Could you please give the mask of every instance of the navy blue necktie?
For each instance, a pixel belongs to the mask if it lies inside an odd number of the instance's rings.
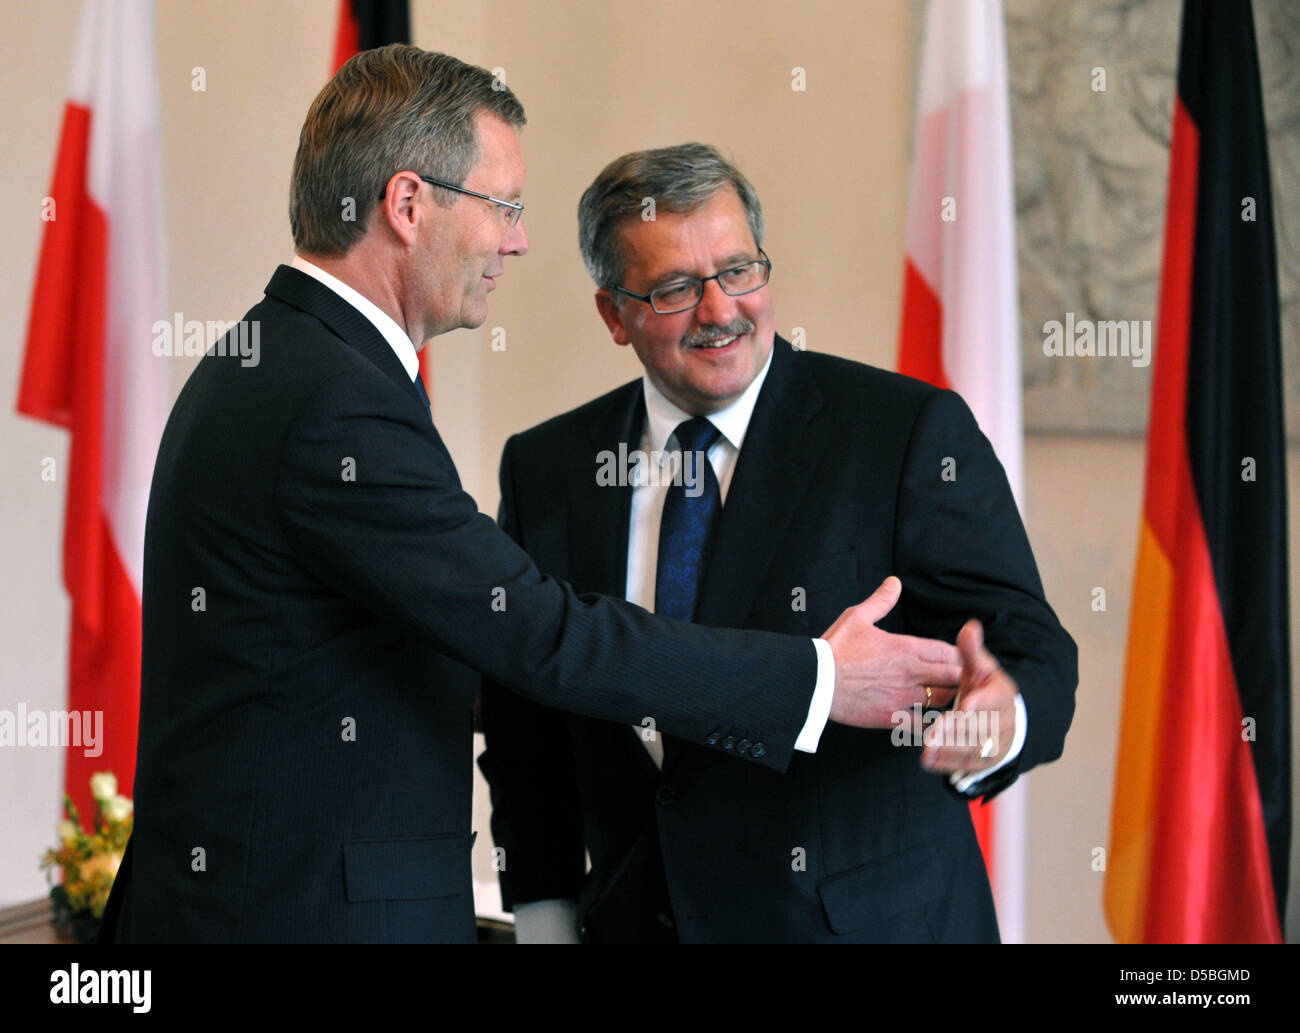
[[[423,384],[421,375],[418,371],[413,381],[426,411],[432,421],[431,406],[431,401]]]
[[[721,507],[720,490],[716,475],[706,454],[721,432],[705,417],[696,417],[679,425],[674,433],[680,451],[680,475],[668,489],[662,513],[657,562],[655,608],[657,614],[688,621],[693,619],[712,530]]]

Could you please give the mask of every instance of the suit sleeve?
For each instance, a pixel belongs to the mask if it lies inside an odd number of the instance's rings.
[[[711,629],[670,621],[628,603],[596,595],[578,596],[567,585],[540,574],[526,554],[463,492],[448,452],[417,406],[384,379],[340,375],[322,383],[300,408],[281,447],[275,489],[285,535],[306,569],[327,585],[483,675],[539,703],[602,719],[636,724],[648,716],[665,732],[715,750],[733,733],[762,743],[754,762],[783,772],[807,715],[816,673],[816,652],[810,639],[767,633]]]
[[[494,845],[504,850],[505,865],[498,874],[504,908],[512,912],[517,905],[548,899],[577,899],[585,870],[585,853],[568,721],[563,713],[524,698],[489,680],[483,684],[482,717],[486,747],[478,763],[489,784],[492,805],[491,826]],[[516,508],[509,441],[501,459],[499,526],[511,539],[526,548]]]
[[[1003,468],[963,400],[951,391],[935,392],[922,406],[911,435],[900,486],[894,565],[904,587],[902,604],[908,631],[953,642],[966,619],[979,618],[984,625],[986,646],[1017,684],[1027,711],[1027,738],[1018,760],[990,776],[982,786],[987,800],[1011,784],[1022,772],[1060,756],[1073,713],[1077,673],[1077,648],[1047,603],[1027,537]]]

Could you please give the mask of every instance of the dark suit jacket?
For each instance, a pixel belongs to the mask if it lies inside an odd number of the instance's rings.
[[[547,576],[463,493],[452,461],[398,358],[373,325],[329,289],[297,270],[281,266],[247,319],[260,322],[260,362],[254,367],[210,351],[178,397],[161,441],[149,503],[144,570],[142,687],[134,835],[106,917],[105,937],[141,941],[469,941],[475,936],[470,873],[471,713],[477,670],[547,703],[614,720],[635,721],[648,714],[691,742],[739,731],[765,743],[736,767],[785,769],[811,697],[817,661],[808,637],[711,632],[660,619],[620,601],[583,596]]]
[[[630,727],[560,714],[485,685],[483,715],[488,749],[479,762],[492,787],[494,837],[508,861],[499,878],[507,907],[544,898],[578,898],[588,941],[656,940],[671,919],[681,941],[991,941],[998,935],[990,892],[965,800],[919,766],[919,749],[893,746],[890,731],[827,726],[816,755],[797,753],[786,773],[729,763],[718,752],[667,737],[661,774]],[[1073,713],[1077,649],[1045,601],[1035,563],[1002,468],[959,395],[840,358],[796,351],[778,336],[771,369],[759,395],[723,508],[696,615],[699,624],[819,635],[892,572],[903,580],[903,600],[881,627],[951,641],[970,616],[983,620],[988,647],[1016,680],[1028,711],[1028,737],[1018,761],[987,780],[990,797],[1032,766],[1058,757]],[[639,380],[509,440],[503,456],[501,524],[547,572],[585,591],[624,593],[631,489],[597,488],[589,473],[600,450],[640,446],[645,406]],[[945,457],[955,460],[955,480],[943,477]],[[584,879],[584,849],[590,853],[591,873]]]

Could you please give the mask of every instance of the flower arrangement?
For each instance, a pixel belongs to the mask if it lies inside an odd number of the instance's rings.
[[[55,867],[61,872],[61,881],[50,889],[54,924],[64,936],[78,943],[95,942],[111,888],[133,826],[133,804],[131,799],[118,794],[116,777],[111,773],[101,772],[92,776],[90,783],[97,811],[91,830],[83,831],[77,809],[68,796],[64,796],[65,819],[58,827],[60,845],[47,851],[40,862],[51,881]]]

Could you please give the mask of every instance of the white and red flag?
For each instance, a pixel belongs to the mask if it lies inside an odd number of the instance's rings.
[[[955,3],[931,1],[927,6],[921,56],[906,238],[905,277],[899,353],[899,372],[957,391],[966,400],[1005,469],[1018,505],[1023,509],[1023,439],[1013,175],[1003,11],[1000,0],[965,0]],[[1020,781],[987,806],[972,804],[972,815],[994,889],[1002,938],[1009,943],[1024,941],[1025,785]]]
[[[153,466],[169,404],[165,364],[152,354],[153,326],[165,310],[161,165],[153,0],[87,0],[82,11],[52,186],[42,210],[46,223],[33,296],[17,411],[71,431],[69,465],[55,477],[67,485],[62,573],[72,606],[67,710],[102,712],[102,754],[70,747],[66,750],[65,786],[87,822],[93,814],[88,781],[93,771],[113,770],[124,793],[130,793],[135,767],[141,655],[141,593],[146,506]]]

